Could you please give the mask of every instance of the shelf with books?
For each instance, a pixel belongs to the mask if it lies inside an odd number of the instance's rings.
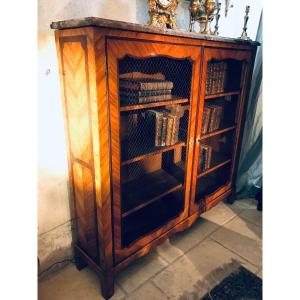
[[[120,111],[122,112],[126,112],[136,110],[149,109],[153,108],[162,107],[170,105],[181,104],[190,102],[189,101],[189,100],[185,98],[181,98],[177,97],[174,96],[172,99],[168,100],[161,101],[157,102],[153,102],[141,104],[130,105],[120,106]]]
[[[238,91],[225,92],[213,94],[210,94],[205,96],[205,100],[209,100],[222,97],[226,97],[231,96],[238,95],[240,94],[240,90],[236,90]]]
[[[161,169],[154,172],[143,175],[134,180],[122,185],[122,217],[125,217],[142,208],[179,189],[183,187],[182,182],[178,181],[176,177],[162,169]]]
[[[232,158],[232,154],[234,135],[233,130],[228,132],[221,133],[218,135],[212,136],[201,142],[200,146],[199,159],[198,172],[197,170],[198,177],[204,176],[201,173],[208,173],[220,167],[224,164],[230,162]]]
[[[215,131],[205,134],[200,137],[200,140],[204,140],[211,137],[224,133],[231,131],[236,129],[236,126],[231,126],[229,127]]]

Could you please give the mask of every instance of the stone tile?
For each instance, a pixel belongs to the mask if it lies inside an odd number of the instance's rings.
[[[242,208],[237,207],[232,205],[226,204],[224,202],[220,202],[220,203],[208,211],[201,215],[201,217],[209,221],[219,225],[223,225],[224,224],[242,212]]]
[[[257,211],[256,208],[254,209],[247,209],[242,212],[239,216],[240,217],[243,219],[245,219],[261,227],[262,225],[262,213],[261,211]]]
[[[233,205],[227,204],[230,206],[239,209],[256,209],[257,205],[257,200],[254,198],[246,198],[244,199],[240,199],[235,201]]]
[[[39,283],[38,290],[38,300],[81,300],[83,299],[88,300],[97,300],[104,299],[101,295],[100,281],[96,274],[91,270],[87,267],[80,271],[77,270],[74,264],[71,264],[66,267],[57,273],[48,278],[43,280]],[[117,300],[121,299],[125,297],[125,295],[119,287],[115,284],[115,293],[111,299],[112,300]]]
[[[167,262],[162,258],[155,252],[153,252],[144,257],[143,257],[136,261],[118,274],[116,278],[116,282],[129,294],[165,267],[167,266]]]
[[[168,262],[173,262],[177,258],[181,256],[190,249],[199,243],[208,236],[220,226],[212,222],[206,220],[200,217],[190,228],[182,232],[178,233],[173,236],[168,240],[157,248],[157,252]]]
[[[256,275],[262,279],[263,279],[262,269],[260,269],[257,273]]]
[[[188,252],[153,278],[152,280],[156,286],[160,288],[164,293],[172,299],[199,299],[205,295],[208,291],[220,282],[233,271],[242,265],[253,273],[258,269],[235,254],[214,241],[208,238]]]
[[[237,217],[233,219],[233,220],[226,224],[211,235],[211,238],[223,245],[227,248],[243,257],[248,260],[253,264],[257,266],[261,266],[262,254],[262,228],[246,220]]]
[[[151,282],[147,282],[124,299],[129,300],[159,300],[168,299],[168,297],[161,291]]]

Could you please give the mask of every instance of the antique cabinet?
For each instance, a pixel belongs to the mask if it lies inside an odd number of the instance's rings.
[[[174,31],[96,18],[55,22],[50,25],[55,31],[68,150],[70,194],[74,201],[77,238],[75,249],[76,266],[80,269],[89,264],[100,276],[103,297],[109,298],[114,293],[114,275],[137,258],[146,254],[174,233],[188,228],[204,212],[220,201],[234,194],[234,182],[248,93],[257,44],[253,42]],[[163,101],[154,101],[157,97],[131,102],[128,91],[120,88],[136,75],[142,81],[156,76],[163,82],[171,82],[172,92],[167,90]],[[153,113],[156,117],[156,123],[152,123]]]

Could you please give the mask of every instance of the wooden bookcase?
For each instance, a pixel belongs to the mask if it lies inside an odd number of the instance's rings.
[[[248,92],[256,50],[258,43],[218,37],[208,37],[180,31],[163,30],[140,25],[94,18],[57,22],[50,24],[55,30],[68,150],[70,193],[74,201],[76,217],[77,239],[75,250],[76,265],[80,269],[88,264],[100,275],[103,296],[107,298],[114,293],[114,275],[134,260],[146,254],[170,236],[191,226],[198,216],[222,200],[234,194],[234,183]],[[131,104],[120,99],[119,79],[134,72],[145,74],[161,74],[174,84],[171,99],[163,101]],[[150,110],[159,112],[174,108],[178,104],[181,114],[176,140],[166,146],[155,146],[153,139],[154,131],[147,119]],[[222,112],[217,125],[204,132],[203,113],[208,111],[212,114],[216,106]],[[218,81],[222,76],[223,80],[214,94],[209,90],[208,83]],[[218,64],[227,66],[222,73],[216,71]]]

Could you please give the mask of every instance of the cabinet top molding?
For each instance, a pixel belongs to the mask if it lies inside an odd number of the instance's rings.
[[[210,35],[204,35],[190,32],[186,32],[182,30],[166,29],[139,24],[132,23],[113,20],[94,17],[87,17],[80,19],[74,19],[66,20],[62,21],[52,22],[50,26],[52,29],[56,29],[61,30],[66,29],[88,27],[98,27],[115,29],[131,31],[149,33],[159,34],[171,36],[176,36],[204,40],[210,40],[220,42],[226,42],[246,45],[250,45],[257,46],[261,44],[255,41],[236,39],[238,38],[232,38]]]

